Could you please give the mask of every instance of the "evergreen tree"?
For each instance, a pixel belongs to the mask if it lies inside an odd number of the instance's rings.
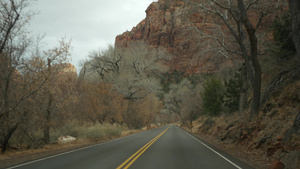
[[[224,94],[224,87],[220,80],[214,77],[211,77],[204,85],[204,90],[202,94],[202,99],[203,97],[202,103],[202,107],[205,114],[209,116],[216,116],[221,114]]]
[[[229,112],[237,111],[239,107],[239,103],[240,95],[242,88],[243,82],[240,74],[236,72],[234,78],[229,79],[229,81],[226,81],[225,79],[225,85],[226,91],[224,97],[224,106],[226,106],[227,107]]]

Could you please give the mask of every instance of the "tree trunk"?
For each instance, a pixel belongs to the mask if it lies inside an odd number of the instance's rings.
[[[242,83],[243,81],[242,88],[240,93],[239,104],[239,113],[240,115],[243,114],[244,111],[246,106],[247,100],[247,93],[249,85],[248,83],[247,76],[247,71],[245,67],[245,66],[244,64],[241,70],[241,77]]]
[[[238,0],[238,4],[239,10],[240,8],[242,22],[247,32],[250,42],[250,55],[249,57],[250,63],[248,63],[248,68],[246,69],[250,70],[248,73],[251,74],[253,73],[253,75],[251,82],[253,96],[252,101],[251,111],[250,120],[255,116],[258,114],[260,106],[261,84],[261,70],[260,65],[257,58],[258,53],[257,44],[256,30],[255,29],[250,22],[247,16],[247,15],[243,0]],[[253,72],[252,71],[251,73],[251,68],[249,68],[249,64],[251,64],[252,69],[253,67]],[[247,64],[246,62],[246,66],[247,66]]]
[[[295,47],[297,52],[298,57],[300,60],[300,1],[298,0],[289,0],[289,6],[291,15],[292,25],[292,38],[294,42]]]
[[[253,92],[253,96],[251,109],[251,113],[250,120],[258,115],[260,107],[261,88],[261,70],[257,57],[257,40],[256,40],[253,42],[250,41],[252,46],[252,43],[256,43],[254,45],[256,46],[254,50],[252,47],[251,48],[251,53],[255,53],[252,56],[252,62],[254,70],[255,80],[254,79],[254,84],[252,84]],[[256,39],[256,35],[254,38]]]
[[[45,119],[46,121],[44,125],[44,131],[43,129],[44,138],[44,142],[45,144],[49,144],[50,142],[50,131],[51,115],[51,108],[52,102],[53,100],[52,95],[49,91],[49,95],[47,109]]]
[[[251,110],[251,115],[250,119],[252,119],[252,118],[257,116],[259,112],[260,107],[260,103],[261,89],[261,76],[259,75],[256,76],[256,81],[253,87],[253,96]],[[257,74],[260,74],[260,70],[259,73]]]
[[[7,148],[8,142],[12,135],[15,131],[17,128],[19,124],[20,123],[16,123],[15,125],[8,129],[8,133],[7,131],[6,135],[2,136],[3,137],[2,146],[1,153],[4,154]]]
[[[240,115],[243,114],[244,111],[246,106],[246,90],[247,89],[243,88],[240,94],[239,103],[239,113]]]
[[[45,114],[45,120],[43,132],[44,136],[44,140],[43,140],[45,144],[51,143],[50,142],[50,130],[51,114],[51,108],[53,100],[53,98],[51,93],[52,92],[48,90],[48,101],[47,108]],[[51,73],[51,59],[49,58],[47,58],[47,64],[49,73]]]
[[[44,125],[44,128],[43,132],[44,136],[43,140],[45,144],[49,144],[50,142],[50,127],[48,123]]]

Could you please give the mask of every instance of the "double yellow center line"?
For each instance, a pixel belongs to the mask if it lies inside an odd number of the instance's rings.
[[[122,167],[124,168],[122,169],[127,169],[142,155],[154,142],[166,132],[169,128],[169,127],[166,129],[154,138],[140,149],[135,153],[131,156],[124,162],[119,166],[118,165],[117,169],[121,169]],[[126,166],[124,167],[122,166]]]

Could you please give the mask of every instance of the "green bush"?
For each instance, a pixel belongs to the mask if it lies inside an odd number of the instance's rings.
[[[230,81],[225,80],[225,85],[226,91],[224,95],[224,106],[227,107],[229,113],[233,112],[238,110],[239,106],[239,102],[241,90],[242,90],[243,82],[240,73],[235,73],[235,76],[232,78],[228,80]]]
[[[160,80],[161,80],[162,88],[165,93],[168,93],[170,90],[170,85],[173,84],[179,84],[182,80],[183,78],[184,80],[185,73],[181,71],[173,70],[174,71],[167,72],[162,74]]]
[[[278,61],[288,60],[292,58],[292,57],[296,52],[296,51],[293,40],[292,39],[292,34],[291,32],[292,28],[290,15],[288,10],[279,18],[274,22],[273,27],[273,32],[274,42],[275,46],[273,50],[274,55],[276,56]]]
[[[202,106],[204,114],[208,115],[209,116],[216,116],[221,114],[224,94],[224,87],[220,80],[214,77],[211,77],[204,85],[204,90],[202,94]]]

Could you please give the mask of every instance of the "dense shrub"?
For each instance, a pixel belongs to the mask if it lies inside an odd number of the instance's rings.
[[[220,114],[222,110],[223,99],[224,95],[224,87],[220,80],[214,77],[211,77],[204,85],[204,90],[202,94],[202,99],[203,97],[202,103],[203,113],[209,116],[216,116]]]
[[[285,60],[289,60],[296,52],[296,51],[293,40],[292,39],[292,34],[291,32],[292,28],[290,14],[289,12],[285,12],[282,16],[275,21],[273,25],[273,35],[274,39],[275,47],[273,50],[274,55],[275,55],[279,62]]]
[[[181,71],[174,70],[169,72],[163,73],[162,72],[161,80],[162,88],[165,93],[168,93],[170,90],[170,85],[173,84],[179,84],[182,80],[184,77],[185,73]]]
[[[227,81],[226,79],[225,82],[225,87],[226,91],[224,95],[224,106],[228,109],[226,110],[230,113],[238,110],[239,106],[239,102],[241,90],[242,90],[243,82],[240,73],[235,73],[235,76]]]
[[[118,137],[120,136],[122,131],[125,130],[122,126],[118,125],[105,124],[95,123],[97,124],[87,123],[71,122],[69,123],[68,123],[63,127],[52,132],[53,140],[51,141],[55,141],[59,136],[66,135],[70,135],[77,138],[89,140],[98,140],[105,139],[113,137]]]

